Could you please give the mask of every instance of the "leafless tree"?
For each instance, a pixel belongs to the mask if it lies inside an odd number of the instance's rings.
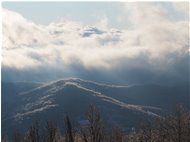
[[[64,119],[65,129],[65,142],[74,142],[74,136],[75,138],[74,133],[75,133],[72,125],[70,119],[68,115],[66,115]]]
[[[40,124],[36,121],[29,129],[25,137],[27,137],[27,141],[30,142],[40,142],[39,126],[39,125]]]
[[[85,142],[89,142],[89,139],[88,130],[85,126],[85,129],[82,125],[82,128],[80,125],[80,133],[81,141]]]
[[[102,142],[104,139],[104,127],[102,118],[100,114],[100,110],[93,105],[90,105],[89,109],[86,114],[86,119],[88,120],[89,124],[89,126],[87,127],[89,134],[90,142]]]
[[[117,127],[113,127],[111,131],[110,142],[122,142],[123,137],[122,130],[121,128]]]
[[[46,133],[45,138],[46,142],[58,142],[57,137],[57,126],[51,121],[47,121],[46,124]]]
[[[23,141],[23,137],[21,133],[20,134],[19,130],[16,130],[14,136],[13,142],[22,142]]]
[[[1,142],[9,142],[8,138],[9,137],[5,136],[1,138]]]
[[[58,127],[51,121],[47,121],[45,127],[40,127],[37,122],[32,125],[27,132],[23,135],[17,130],[11,142],[43,142],[41,141],[48,142],[190,142],[190,114],[189,110],[184,108],[182,105],[178,105],[176,109],[175,113],[171,113],[166,115],[167,116],[160,117],[156,119],[151,119],[143,124],[139,129],[132,133],[124,133],[119,127],[114,127],[110,130],[105,128],[102,117],[101,117],[99,109],[92,105],[91,105],[85,115],[85,125],[81,124],[78,130],[73,124],[67,114],[64,119],[64,124],[65,132],[63,136],[58,130]],[[8,138],[2,138],[2,142],[8,142]],[[44,133],[40,133],[42,129],[45,130]]]

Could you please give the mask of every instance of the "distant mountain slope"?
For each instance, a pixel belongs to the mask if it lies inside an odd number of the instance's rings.
[[[1,85],[1,94],[2,116],[2,120],[7,119],[15,110],[16,112],[17,107],[19,106],[21,102],[21,98],[19,94],[19,93],[27,91],[33,89],[42,85],[42,83],[36,82],[3,82],[2,80]]]
[[[121,107],[138,111],[148,114],[144,109],[144,108],[157,109],[159,108],[156,108],[147,106],[143,106],[128,104],[125,103],[120,100],[118,100],[113,97],[111,97],[102,93],[101,90],[108,88],[129,88],[126,86],[117,86],[102,84],[94,82],[81,80],[82,79],[73,78],[71,79],[61,80],[36,88],[35,89],[28,92],[23,93],[24,102],[26,103],[24,107],[24,111],[28,114],[30,114],[26,111],[30,111],[31,108],[35,113],[34,107],[35,109],[35,106],[38,110],[40,105],[41,106],[45,108],[53,107],[56,106],[57,100],[58,102],[57,97],[61,96],[63,101],[65,99],[64,96],[71,93],[73,89],[73,90],[77,89],[78,90],[74,93],[77,95],[81,95],[80,91],[81,92],[83,92],[83,95],[88,94],[103,101],[108,102]],[[70,90],[71,92],[64,92],[69,88],[73,88]],[[80,99],[85,99],[85,98],[81,96],[82,98]],[[152,113],[151,115],[157,115]]]
[[[70,78],[52,82],[45,84],[28,84],[18,85],[18,92],[19,101],[11,106],[5,102],[12,98],[4,98],[2,105],[5,105],[2,111],[3,116],[7,113],[9,117],[2,117],[2,129],[4,134],[9,133],[9,129],[18,128],[24,130],[35,120],[39,120],[43,121],[51,119],[57,122],[62,126],[64,114],[67,113],[73,118],[77,121],[83,120],[83,114],[87,109],[90,104],[94,104],[99,107],[102,112],[104,118],[109,126],[116,124],[121,126],[125,128],[130,128],[134,126],[138,126],[143,119],[158,117],[171,106],[180,102],[187,103],[188,105],[188,87],[174,86],[146,85],[121,86],[104,84],[77,78]],[[4,84],[2,93],[6,93],[4,89],[8,89],[10,84]],[[8,113],[6,109],[4,109],[8,106],[14,109],[10,109]],[[19,85],[24,89],[19,89]]]

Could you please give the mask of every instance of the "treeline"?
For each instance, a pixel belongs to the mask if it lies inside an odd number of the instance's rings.
[[[35,122],[28,130],[25,134],[18,133],[17,131],[11,141],[6,138],[2,138],[2,142],[190,142],[190,115],[189,110],[187,110],[181,105],[177,106],[175,113],[171,115],[171,114],[164,117],[157,118],[143,123],[141,127],[137,131],[133,131],[130,133],[126,134],[122,129],[118,127],[114,127],[110,129],[106,128],[103,122],[99,109],[92,105],[91,105],[85,115],[86,123],[77,126],[73,124],[68,115],[65,116],[64,121],[64,133],[60,132],[56,124],[52,121],[47,121],[45,126],[41,127],[38,122]]]

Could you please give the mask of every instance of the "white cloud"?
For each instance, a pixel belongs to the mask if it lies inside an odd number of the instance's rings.
[[[28,68],[37,68],[41,66],[47,67],[64,65],[67,66],[78,63],[88,69],[94,68],[99,69],[105,69],[110,70],[119,65],[125,63],[128,67],[141,66],[138,61],[130,63],[131,61],[137,59],[146,55],[146,60],[156,68],[165,68],[171,61],[175,61],[175,56],[183,56],[187,54],[189,45],[188,46],[189,35],[188,31],[189,23],[186,21],[172,21],[167,17],[167,13],[161,8],[148,3],[128,3],[123,7],[125,8],[129,19],[134,26],[134,29],[119,30],[108,29],[108,19],[105,17],[101,20],[98,27],[92,27],[69,21],[59,22],[53,23],[47,26],[38,25],[32,22],[27,20],[17,13],[3,9],[3,34],[2,65],[3,68],[8,67],[16,68],[21,70]],[[162,64],[163,66],[157,66],[154,64]]]
[[[95,24],[98,28],[103,29],[104,29],[108,30],[109,26],[109,20],[107,16],[105,15],[103,15],[99,20],[97,24]]]
[[[135,25],[135,28],[146,27],[150,25],[153,25],[158,22],[165,22],[167,20],[166,16],[167,16],[165,11],[158,6],[153,3],[147,2],[148,3],[142,2],[135,2],[131,3],[125,3],[123,4],[123,8],[124,8],[127,14],[127,16],[129,19],[129,20],[134,27]]]

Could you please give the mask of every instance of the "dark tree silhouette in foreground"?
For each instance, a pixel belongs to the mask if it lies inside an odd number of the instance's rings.
[[[64,124],[65,128],[65,142],[74,142],[74,136],[75,138],[74,134],[74,130],[69,117],[67,114],[64,119],[64,122],[65,126]]]
[[[58,130],[58,128],[53,121],[47,121],[45,127],[40,127],[38,123],[34,123],[28,130],[24,135],[16,131],[15,135],[11,141],[6,138],[2,138],[2,142],[190,142],[190,112],[181,105],[178,105],[174,114],[168,114],[168,115],[144,122],[140,128],[137,131],[129,133],[124,133],[120,127],[114,127],[110,130],[103,125],[103,120],[100,114],[100,110],[94,106],[91,105],[85,115],[85,117],[88,123],[84,125],[81,125],[77,128],[74,127],[68,115],[65,116],[64,121],[64,127],[65,131],[62,135]],[[40,133],[41,130],[45,133]]]

